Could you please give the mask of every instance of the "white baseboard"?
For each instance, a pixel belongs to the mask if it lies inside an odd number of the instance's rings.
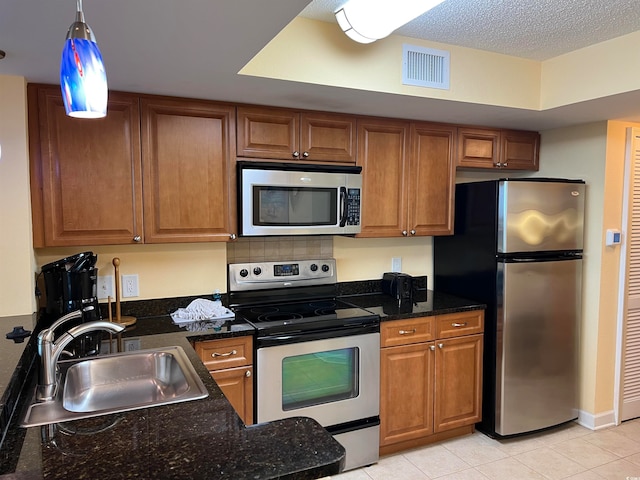
[[[597,430],[609,427],[615,426],[615,416],[613,410],[607,412],[601,413],[594,415],[585,411],[579,410],[578,415],[577,423],[583,426],[592,430]]]

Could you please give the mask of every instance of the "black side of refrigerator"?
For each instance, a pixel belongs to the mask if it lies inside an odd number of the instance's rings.
[[[456,295],[486,304],[483,365],[482,421],[477,425],[478,429],[490,434],[495,432],[496,374],[496,361],[497,287],[496,283],[497,273],[496,253],[497,231],[498,181],[492,181],[456,185],[454,236],[434,236],[434,286],[436,290]]]

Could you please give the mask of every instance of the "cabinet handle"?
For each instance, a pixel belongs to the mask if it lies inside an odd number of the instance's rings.
[[[309,157],[309,153],[305,151],[302,156],[305,158]]]
[[[141,236],[139,235],[137,235],[133,237],[133,241],[138,243],[141,242]]]
[[[294,151],[292,154],[292,157],[295,158],[299,158],[300,155],[298,151]]]
[[[433,345],[431,345],[430,348],[431,351],[435,351],[435,346]]]
[[[215,352],[211,354],[211,357],[215,358],[218,357],[226,357],[237,354],[237,352],[235,349],[231,351],[226,353],[219,353]]]
[[[408,234],[409,233],[405,230],[403,230],[402,233],[403,236],[407,236]]]
[[[245,372],[245,377],[251,377],[251,371],[249,370]]]
[[[463,327],[467,326],[467,322],[459,323],[455,322],[450,325],[455,328],[461,327]]]
[[[231,233],[233,234],[230,234],[230,239],[232,240],[236,240],[237,237],[235,233]]]
[[[399,330],[399,334],[402,335],[411,335],[416,333],[416,329],[411,329],[413,330]]]
[[[416,234],[416,230],[412,230],[410,231],[411,235],[415,235]]]

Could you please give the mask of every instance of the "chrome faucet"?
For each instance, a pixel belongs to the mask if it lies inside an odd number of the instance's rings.
[[[107,321],[95,321],[86,323],[73,327],[63,334],[54,343],[54,330],[67,321],[78,318],[82,316],[82,310],[78,310],[70,313],[59,319],[50,327],[42,331],[38,336],[38,351],[41,357],[41,370],[40,381],[37,389],[36,398],[38,402],[52,401],[56,394],[58,386],[57,371],[57,363],[61,354],[66,346],[78,336],[91,332],[99,330],[104,330],[114,333],[121,333],[125,328],[125,326]]]

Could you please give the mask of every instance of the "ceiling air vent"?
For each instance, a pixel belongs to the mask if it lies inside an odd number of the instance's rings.
[[[417,86],[444,89],[449,89],[450,57],[450,53],[447,51],[421,47],[412,45],[403,44],[403,84]]]

